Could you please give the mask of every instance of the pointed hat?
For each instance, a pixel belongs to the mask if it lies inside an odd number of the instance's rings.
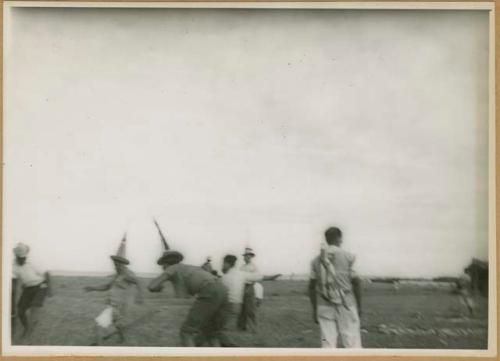
[[[111,258],[114,261],[124,264],[128,264],[130,263],[128,259],[126,257],[126,234],[125,234],[122,239],[121,241],[118,249],[116,255],[112,255]]]
[[[160,237],[164,250],[164,251],[161,257],[157,260],[157,264],[159,265],[168,264],[175,264],[181,262],[184,258],[184,257],[180,252],[173,250],[171,250],[163,234],[159,225],[155,219],[153,219],[155,225],[159,233]]]

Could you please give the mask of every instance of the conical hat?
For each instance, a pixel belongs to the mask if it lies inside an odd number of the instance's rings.
[[[153,219],[153,221],[159,233],[161,242],[162,242],[163,247],[165,251],[168,251],[170,248],[166,240],[156,219]]]
[[[114,261],[124,264],[128,264],[130,263],[128,259],[126,257],[126,233],[121,241],[118,249],[116,255],[112,255],[111,258]]]

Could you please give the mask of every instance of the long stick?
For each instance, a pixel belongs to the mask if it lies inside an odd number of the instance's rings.
[[[159,225],[155,219],[153,219],[155,225],[158,231],[161,238],[161,240],[164,246],[165,250],[169,250],[170,248],[161,230]]]

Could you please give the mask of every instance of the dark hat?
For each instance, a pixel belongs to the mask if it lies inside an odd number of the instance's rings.
[[[126,233],[123,238],[117,251],[117,254],[115,255],[110,256],[113,261],[126,265],[130,263],[128,259],[126,259]]]
[[[255,256],[255,254],[252,249],[253,248],[247,247],[246,247],[244,252],[243,255],[243,256],[248,255],[253,256],[251,257]]]
[[[157,264],[160,265],[168,264],[171,265],[179,263],[184,259],[184,257],[180,252],[171,250],[166,250],[161,257],[157,260]]]

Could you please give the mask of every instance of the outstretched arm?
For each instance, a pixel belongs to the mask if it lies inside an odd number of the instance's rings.
[[[151,292],[160,292],[162,284],[168,280],[170,276],[171,275],[167,272],[162,273],[162,274],[151,281],[148,286],[148,290]]]
[[[137,290],[136,299],[135,299],[137,304],[142,304],[143,302],[143,292],[141,283],[135,274],[131,273],[130,272],[127,276],[127,281],[130,283],[135,285]]]
[[[95,286],[88,286],[84,287],[84,289],[86,292],[95,291],[106,291],[110,289],[111,287],[111,286],[116,278],[116,274],[112,279],[112,280],[104,284]]]
[[[273,275],[263,276],[262,279],[264,281],[271,281],[276,280],[279,276],[280,278],[281,274],[277,274]]]

